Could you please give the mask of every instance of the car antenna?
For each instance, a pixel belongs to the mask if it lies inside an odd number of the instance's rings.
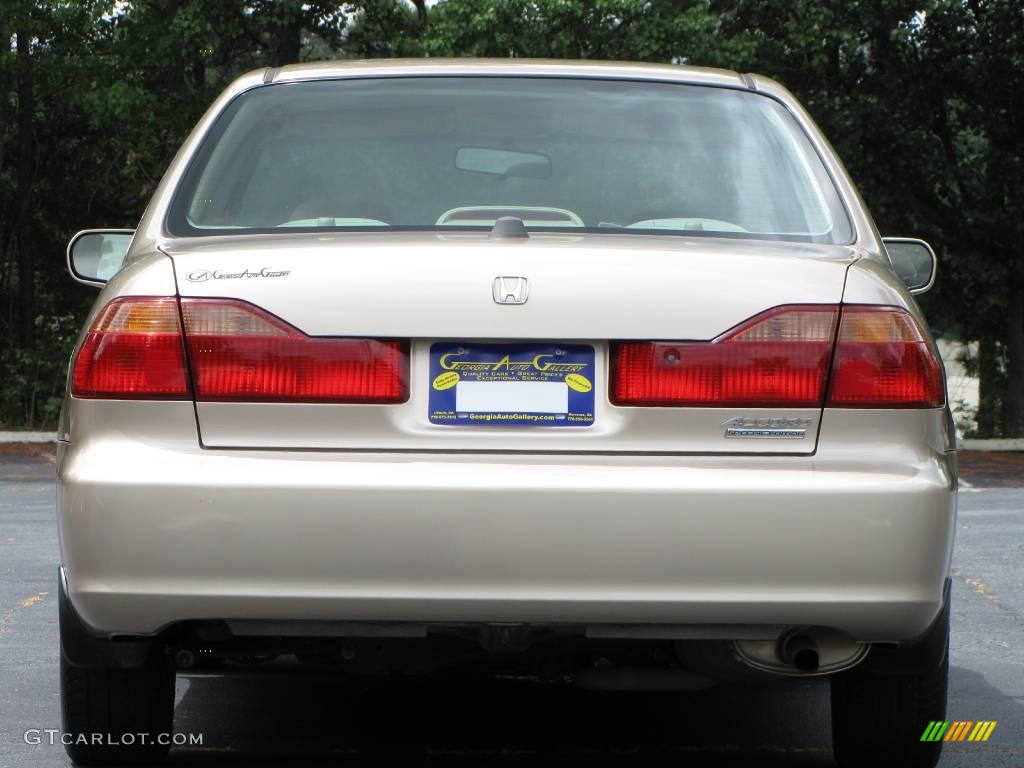
[[[489,234],[489,238],[502,239],[520,239],[529,238],[529,233],[522,219],[514,216],[505,216],[497,218]]]

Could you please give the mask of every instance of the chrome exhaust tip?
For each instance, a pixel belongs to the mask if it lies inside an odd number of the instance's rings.
[[[779,639],[777,653],[782,662],[788,666],[792,666],[801,672],[817,672],[820,662],[820,656],[817,642],[808,635],[800,631],[783,634]]]
[[[810,627],[804,626],[791,628],[783,632],[774,640],[736,640],[732,644],[735,657],[746,666],[764,672],[782,675],[799,676],[809,676],[830,674],[856,666],[868,653],[871,644],[857,642],[841,632],[824,627]]]

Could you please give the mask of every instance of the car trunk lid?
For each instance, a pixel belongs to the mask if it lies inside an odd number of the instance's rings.
[[[494,240],[479,232],[387,233],[379,231],[176,239],[162,246],[173,260],[182,299],[230,299],[250,303],[307,336],[408,341],[408,398],[401,403],[263,402],[196,402],[201,438],[206,446],[403,451],[477,451],[679,453],[808,453],[814,451],[821,408],[737,406],[645,407],[613,405],[608,396],[614,342],[651,341],[710,342],[765,311],[782,305],[837,305],[841,301],[846,268],[856,255],[846,247],[714,238],[535,233],[527,240]],[[523,389],[514,382],[538,382],[540,365],[560,364],[553,381],[590,410],[588,419],[571,423],[483,420],[446,423],[436,417],[451,379],[452,362],[494,366],[505,360],[500,386],[482,392],[506,391],[514,400]],[[451,384],[449,396],[471,401],[466,381],[482,378],[468,369],[455,367],[462,383]],[[581,370],[582,382],[567,379]]]

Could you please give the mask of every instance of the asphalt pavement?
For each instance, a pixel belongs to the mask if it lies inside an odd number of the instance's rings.
[[[347,687],[330,678],[281,676],[272,667],[243,677],[178,676],[175,732],[202,735],[203,746],[172,749],[170,766],[357,765],[503,766],[570,765],[710,765],[728,768],[831,767],[828,685],[815,681],[745,690],[722,688],[691,695],[681,706],[673,697],[643,694],[594,694],[505,682],[481,686],[440,687],[432,684],[399,684]],[[942,767],[989,768],[1024,765],[1024,487],[975,487],[961,494],[955,562],[951,684],[948,720],[998,720],[989,742],[947,744]],[[25,731],[60,728],[57,655],[58,639],[55,582],[58,556],[54,512],[53,468],[46,457],[0,455],[0,768],[47,768],[69,765],[61,747],[40,734],[40,744],[26,744]]]

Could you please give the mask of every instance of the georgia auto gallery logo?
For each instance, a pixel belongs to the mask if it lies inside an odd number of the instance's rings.
[[[241,272],[231,272],[223,270],[208,270],[202,269],[189,272],[186,277],[189,282],[205,282],[211,279],[218,280],[243,279],[266,278],[276,278],[285,277],[291,273],[287,270],[274,270],[267,268],[262,268],[256,272],[244,268]]]

